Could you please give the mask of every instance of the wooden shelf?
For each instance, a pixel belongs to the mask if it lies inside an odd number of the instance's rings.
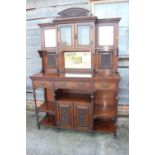
[[[60,94],[56,100],[59,102],[68,102],[83,103],[91,103],[91,99],[90,95],[86,94],[82,95],[84,94],[74,94],[62,93],[64,94]]]
[[[55,114],[55,107],[54,103],[50,102],[45,103],[41,104],[38,108],[38,111],[43,112],[47,112],[53,114]]]
[[[116,116],[117,110],[115,106],[104,107],[98,106],[97,106],[98,105],[94,106],[94,119],[99,118],[110,119],[114,119]]]
[[[114,121],[105,121],[101,119],[98,119],[94,120],[94,130],[97,132],[114,132],[116,128],[115,123]]]
[[[40,122],[40,124],[45,126],[52,127],[56,127],[55,117],[51,115],[47,116],[45,116]]]

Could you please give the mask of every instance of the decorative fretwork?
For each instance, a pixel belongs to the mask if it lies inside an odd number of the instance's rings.
[[[102,53],[100,59],[101,57],[100,63],[101,61],[100,65],[100,68],[106,69],[110,69],[112,66],[112,53]]]
[[[49,54],[47,55],[48,61],[48,66],[51,67],[56,67],[56,54]]]
[[[87,115],[88,117],[87,113],[87,110],[85,109],[78,109],[78,114],[79,126],[82,127],[87,127],[88,126]]]
[[[81,8],[71,8],[64,10],[59,13],[58,14],[62,17],[60,18],[73,17],[88,16],[90,12],[91,11]]]
[[[69,116],[69,108],[67,107],[61,107],[61,111],[60,118],[62,124],[69,124],[69,119],[70,121]]]

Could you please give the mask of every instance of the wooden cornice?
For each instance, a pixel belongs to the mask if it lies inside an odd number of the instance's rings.
[[[96,16],[92,16],[88,17],[83,16],[81,17],[77,17],[63,18],[53,20],[53,23],[56,24],[70,23],[79,22],[84,22],[85,21],[86,22],[93,21],[97,20],[97,17]]]
[[[97,22],[98,23],[102,23],[106,22],[107,23],[117,23],[122,19],[120,18],[105,18],[103,19],[97,19],[96,23]]]

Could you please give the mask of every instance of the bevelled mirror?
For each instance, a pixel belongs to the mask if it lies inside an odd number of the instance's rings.
[[[56,29],[46,29],[48,30],[44,30],[45,44],[45,48],[52,47],[56,47]]]
[[[65,69],[91,69],[91,52],[64,52],[64,57]]]
[[[99,39],[98,37],[99,41],[99,46],[112,46],[113,44],[114,37],[113,39],[114,35],[114,27],[112,26],[99,26]]]

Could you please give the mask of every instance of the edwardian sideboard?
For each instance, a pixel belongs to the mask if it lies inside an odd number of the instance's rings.
[[[99,19],[88,12],[90,11],[80,8],[70,8],[59,13],[59,16],[52,22],[54,23],[39,24],[41,31],[41,49],[38,51],[42,61],[42,69],[40,73],[31,76],[32,81],[37,118],[37,125],[40,130],[40,125],[51,127],[77,130],[95,132],[113,132],[116,137],[117,130],[117,112],[118,86],[120,77],[117,71],[118,55],[118,25],[121,18]],[[36,90],[40,88],[44,88],[44,103],[37,107]],[[39,112],[45,113],[45,116],[40,120],[38,116]]]

